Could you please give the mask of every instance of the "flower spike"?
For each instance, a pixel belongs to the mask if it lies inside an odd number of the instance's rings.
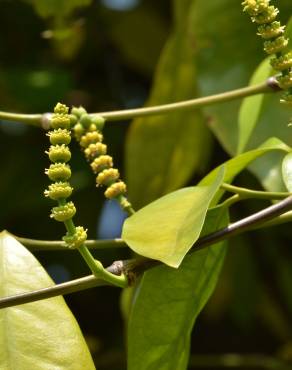
[[[103,136],[101,132],[104,124],[104,119],[100,116],[91,116],[87,114],[83,107],[78,108],[74,108],[71,110],[71,114],[76,116],[78,121],[73,128],[74,134],[82,149],[86,158],[90,163],[92,170],[96,175],[96,180],[97,186],[104,186],[107,188],[104,193],[105,197],[109,199],[114,199],[118,201],[120,205],[127,213],[131,214],[134,212],[130,203],[127,199],[125,195],[127,191],[126,184],[120,179],[120,175],[118,170],[114,168],[113,162],[113,158],[107,154],[107,147],[103,142]]]
[[[49,137],[51,145],[49,149],[46,153],[49,157],[50,161],[53,162],[45,172],[53,183],[44,191],[44,195],[58,202],[58,206],[52,208],[50,217],[60,222],[64,222],[68,230],[68,225],[71,225],[70,230],[67,234],[64,240],[67,241],[67,245],[71,248],[77,248],[81,246],[86,239],[86,231],[81,227],[75,227],[73,223],[72,219],[76,212],[75,204],[71,201],[67,203],[67,199],[71,196],[73,189],[68,181],[71,176],[71,171],[70,167],[67,163],[71,157],[71,153],[68,145],[71,141],[71,131],[70,133],[71,118],[69,114],[68,115],[69,108],[59,102],[55,107],[51,120],[51,124],[52,130],[46,135]]]

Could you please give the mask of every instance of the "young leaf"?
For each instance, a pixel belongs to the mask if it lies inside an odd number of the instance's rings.
[[[0,310],[0,369],[14,369],[29,370],[36,369],[49,370],[53,369],[64,370],[94,370],[95,368],[89,352],[79,327],[74,317],[66,305],[62,297],[57,297]],[[8,233],[4,231],[0,233],[0,298],[51,286],[53,282],[33,255]]]
[[[284,182],[289,192],[292,192],[292,152],[289,152],[284,158],[282,164],[282,174]]]
[[[209,185],[184,188],[169,194],[151,203],[126,220],[123,227],[122,238],[135,252],[146,257],[158,260],[172,267],[178,267],[193,244],[198,238],[202,229],[209,205],[222,182],[224,177],[224,167],[217,169],[214,181]]]
[[[242,102],[239,113],[239,139],[237,151],[238,154],[242,152],[246,146],[253,131],[257,123],[262,106],[264,94],[260,94],[245,98]],[[271,73],[270,58],[266,58],[258,67],[255,71],[253,75],[249,84],[251,86],[266,81],[270,74]]]
[[[221,242],[209,248],[187,255],[178,270],[163,266],[154,268],[145,273],[136,292],[129,320],[128,333],[128,370],[186,370],[189,352],[191,331],[197,317],[212,293],[216,284],[225,254],[224,242]],[[203,236],[227,225],[228,217],[226,210],[221,207],[217,207],[208,211],[203,230]]]

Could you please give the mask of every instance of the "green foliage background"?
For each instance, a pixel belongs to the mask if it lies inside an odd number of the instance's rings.
[[[52,2],[52,8],[47,8],[44,1],[16,1],[0,1],[0,110],[31,113],[50,111],[59,99],[70,105],[83,105],[92,112],[140,106],[146,101],[150,104],[169,102],[225,91],[247,85],[255,69],[264,57],[260,40],[255,37],[255,28],[246,16],[242,15],[240,1],[230,0],[176,0],[141,0],[131,10],[113,11],[101,3],[84,1],[70,2],[73,7],[61,6],[69,2]],[[215,292],[196,324],[191,340],[191,353],[260,352],[292,358],[292,314],[290,229],[289,225],[258,232],[254,232],[231,240],[222,274]],[[113,123],[106,126],[105,135],[111,152],[124,177],[128,179],[131,197],[137,208],[179,187],[196,184],[209,171],[235,153],[237,145],[239,101],[234,101],[191,113],[182,113],[148,119]],[[1,204],[0,221],[1,229],[7,229],[17,235],[42,239],[58,239],[63,233],[62,226],[48,219],[51,204],[41,195],[48,182],[43,170],[48,164],[44,151],[47,146],[47,137],[38,129],[0,122],[0,200]],[[119,291],[108,288],[101,288],[65,297],[78,321],[85,335],[98,368],[121,370],[124,366],[124,353],[123,323],[119,309]],[[73,147],[73,182],[78,213],[76,220],[89,228],[89,237],[96,238],[95,232],[103,201],[102,193],[95,190],[93,178],[77,146]],[[286,126],[289,114],[278,105],[279,95],[264,97],[258,125],[246,148],[252,149],[271,136],[277,136],[291,145],[292,137]],[[252,187],[281,188],[276,171],[266,177],[266,169],[279,161],[279,155],[272,155],[253,166],[253,174],[245,172],[238,177],[237,184]],[[88,272],[77,254],[52,253],[38,253],[37,256],[45,267],[64,265],[71,279]],[[250,201],[237,207],[230,217],[236,219],[263,207],[266,203]],[[126,252],[112,251],[95,255],[106,263],[116,259],[129,257]],[[281,0],[277,2],[284,23],[288,21],[291,10],[291,0]]]

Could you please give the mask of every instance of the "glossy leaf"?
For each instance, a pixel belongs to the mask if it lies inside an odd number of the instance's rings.
[[[224,174],[224,169],[222,166],[216,173],[214,181],[209,185],[184,188],[166,195],[151,203],[137,212],[125,221],[123,228],[122,237],[131,249],[140,255],[161,261],[166,264],[172,267],[178,267],[181,263],[186,254],[198,238],[202,229],[209,205],[223,180]]]
[[[237,151],[238,154],[242,152],[246,146],[249,139],[257,123],[262,106],[264,94],[260,94],[245,98],[242,102],[239,113],[239,139]],[[266,58],[259,66],[255,71],[250,81],[249,85],[255,85],[262,82],[266,81],[270,74],[271,73],[270,58]]]
[[[40,16],[45,18],[54,16],[58,17],[67,15],[77,8],[89,5],[93,0],[69,0],[71,1],[63,0],[25,0],[30,3],[34,6],[36,11]]]
[[[0,368],[4,370],[13,369],[30,370],[34,369],[49,370],[55,369],[62,370],[91,370],[95,369],[89,352],[76,320],[66,305],[62,297],[57,297],[0,310]],[[0,277],[1,283],[0,298],[51,286],[53,282],[33,255],[8,233],[4,231],[0,235]]]
[[[129,189],[129,196],[135,208],[139,208],[158,198],[162,195],[172,191],[184,185],[190,178],[195,171],[200,171],[205,168],[210,152],[211,136],[205,124],[205,120],[199,110],[191,112],[178,112],[165,115],[136,119],[132,124],[129,131],[126,149],[126,163],[127,181]],[[196,42],[189,31],[191,25],[188,18],[191,0],[176,2],[176,23],[174,29],[161,55],[158,65],[150,98],[146,105],[153,105],[174,102],[195,97],[197,93],[196,80],[195,52],[193,46]]]
[[[178,270],[163,266],[154,268],[145,273],[137,290],[130,316],[128,331],[128,370],[186,370],[189,352],[191,331],[198,315],[214,290],[223,261],[225,253],[224,243],[222,242],[213,246],[191,254],[186,257]],[[203,231],[203,236],[227,225],[228,218],[225,210],[218,207],[209,211]]]
[[[282,164],[282,173],[284,182],[289,192],[292,192],[292,152],[289,152],[284,158]]]

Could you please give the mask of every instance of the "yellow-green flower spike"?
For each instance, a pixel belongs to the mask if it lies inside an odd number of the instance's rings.
[[[96,115],[90,115],[86,113],[86,111],[80,108],[73,108],[70,113],[75,115],[78,119],[78,121],[73,128],[75,136],[83,150],[86,158],[90,163],[93,172],[97,175],[96,180],[97,186],[106,186],[105,197],[109,199],[116,199],[124,210],[131,214],[134,212],[129,201],[125,198],[126,190],[126,184],[120,180],[120,175],[118,170],[113,167],[113,158],[107,154],[107,146],[103,142],[103,136],[100,131],[102,130],[105,121],[103,117]]]
[[[55,108],[51,120],[51,126],[52,130],[46,135],[49,137],[51,145],[47,153],[52,163],[49,168],[45,172],[53,183],[49,185],[48,189],[44,191],[44,195],[49,198],[58,202],[58,206],[52,208],[50,217],[60,222],[64,222],[68,231],[66,237],[68,246],[78,248],[83,244],[87,237],[86,231],[81,227],[75,228],[72,219],[76,212],[76,209],[73,202],[66,202],[66,199],[71,196],[73,189],[68,181],[71,176],[71,171],[70,167],[67,163],[71,157],[71,153],[68,145],[71,141],[71,135],[70,128],[72,122],[77,123],[77,119],[75,115],[68,115],[69,108],[59,102]]]
[[[45,172],[54,183],[49,185],[48,189],[44,191],[44,195],[58,202],[58,206],[52,208],[50,217],[60,222],[64,222],[67,232],[63,239],[69,248],[76,248],[80,253],[94,275],[119,286],[126,286],[127,282],[125,278],[118,277],[105,270],[100,262],[96,261],[88,249],[84,244],[87,238],[87,230],[80,226],[75,227],[72,219],[77,211],[72,201],[67,202],[67,198],[69,198],[73,189],[68,181],[71,175],[71,171],[69,165],[65,163],[71,159],[71,153],[68,145],[71,140],[71,125],[74,124],[74,129],[76,137],[82,139],[85,133],[83,141],[85,145],[85,149],[92,144],[94,145],[99,144],[103,146],[103,151],[106,152],[106,146],[101,143],[102,139],[102,135],[96,131],[96,125],[92,123],[90,117],[83,108],[75,108],[71,111],[76,113],[68,115],[69,108],[59,102],[55,108],[51,120],[51,126],[52,130],[48,133],[51,145],[47,153],[52,163]],[[90,148],[90,157],[93,151],[98,148]],[[77,121],[82,117],[83,126]],[[88,136],[85,132],[90,131]]]
[[[271,65],[274,70],[281,72],[281,75],[277,77],[278,84],[283,90],[287,90],[287,93],[284,93],[281,102],[291,105],[290,97],[292,94],[292,51],[287,52],[288,39],[284,35],[285,26],[281,26],[281,22],[275,20],[279,12],[279,10],[274,6],[270,4],[270,0],[246,0],[242,2],[244,12],[247,12],[250,16],[252,21],[258,24],[258,35],[260,36],[265,40],[264,47],[265,52],[270,55],[275,53],[275,57],[271,59]]]

